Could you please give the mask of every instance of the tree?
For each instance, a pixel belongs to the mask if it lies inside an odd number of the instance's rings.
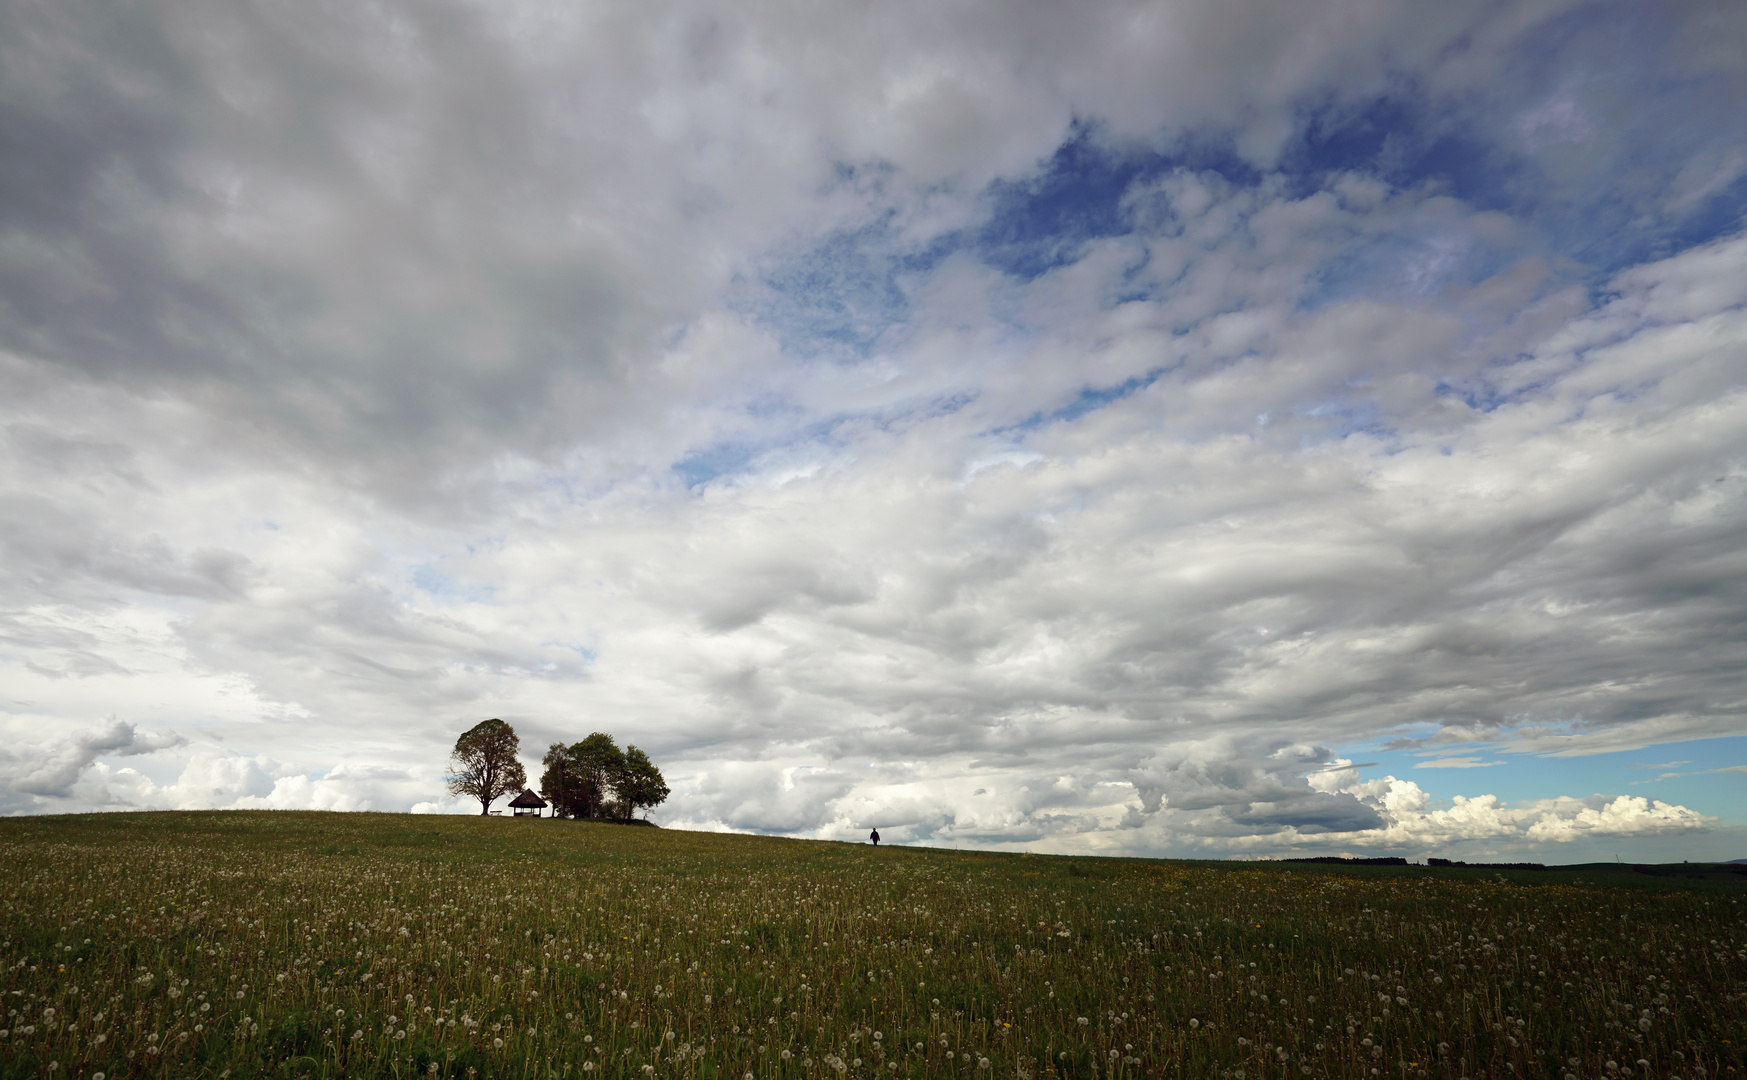
[[[542,774],[540,793],[553,807],[555,817],[576,817],[575,809],[581,793],[579,780],[571,763],[569,747],[562,743],[552,743],[543,759],[544,770]]]
[[[608,788],[614,786],[614,779],[623,769],[624,757],[612,735],[596,732],[570,747],[569,754],[570,767],[578,785],[578,817],[595,817],[600,814]]]
[[[512,727],[500,719],[493,718],[480,723],[459,737],[452,752],[448,788],[451,794],[480,799],[482,816],[488,814],[491,802],[500,796],[518,792],[526,786],[525,772],[517,756],[519,739]]]
[[[659,770],[642,750],[629,743],[622,756],[618,771],[613,774],[611,781],[619,808],[625,821],[629,821],[638,808],[651,808],[663,802],[670,795],[670,790]]]

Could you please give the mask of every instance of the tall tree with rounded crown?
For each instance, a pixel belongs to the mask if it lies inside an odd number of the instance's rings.
[[[576,817],[576,808],[583,782],[572,766],[569,747],[562,743],[552,743],[542,761],[543,769],[540,785],[540,794],[553,805],[555,817]]]
[[[579,783],[578,817],[595,817],[600,814],[605,795],[623,769],[624,755],[611,734],[596,732],[570,747],[569,752],[572,774]]]
[[[665,800],[671,792],[660,771],[641,749],[632,744],[627,744],[617,770],[612,777],[612,784],[623,819],[629,821],[637,809],[652,808]]]
[[[482,817],[489,813],[490,804],[498,797],[519,792],[527,783],[524,769],[517,757],[519,739],[512,727],[500,719],[493,718],[480,723],[459,736],[452,753],[448,789],[452,795],[476,798],[480,801]]]

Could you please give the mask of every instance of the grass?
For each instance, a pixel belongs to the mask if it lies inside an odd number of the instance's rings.
[[[1740,877],[1696,868],[1659,877],[1606,866],[1546,872],[1174,862],[981,854],[623,828],[593,823],[290,812],[194,812],[0,820],[0,1077],[529,1077],[870,1078],[1417,1077],[1744,1077],[1747,1030],[1747,930]]]

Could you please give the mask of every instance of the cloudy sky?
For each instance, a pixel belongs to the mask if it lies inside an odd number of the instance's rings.
[[[683,3],[12,0],[0,21],[0,813],[251,806],[465,813],[439,779],[456,735],[489,716],[515,725],[532,775],[545,745],[602,730],[649,750],[675,790],[655,817],[668,826],[1010,849],[1219,857],[1341,853],[1552,860],[1747,858],[1747,8],[1738,3],[1316,1]]]

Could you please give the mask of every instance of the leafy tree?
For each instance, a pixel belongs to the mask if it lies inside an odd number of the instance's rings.
[[[612,776],[611,781],[620,813],[625,821],[629,821],[637,809],[654,807],[664,801],[671,792],[659,770],[642,750],[628,743],[623,754],[619,768]]]
[[[569,762],[578,786],[577,817],[595,817],[600,815],[608,789],[614,785],[614,779],[623,769],[624,756],[611,734],[596,732],[569,748]]]
[[[518,792],[526,786],[525,772],[517,756],[519,739],[512,727],[500,719],[493,718],[480,723],[459,737],[452,752],[448,788],[451,794],[480,799],[482,816],[488,814],[490,805],[497,797]]]
[[[553,807],[554,815],[560,817],[574,817],[579,794],[579,780],[571,764],[569,747],[562,743],[552,743],[544,757],[540,793]]]

